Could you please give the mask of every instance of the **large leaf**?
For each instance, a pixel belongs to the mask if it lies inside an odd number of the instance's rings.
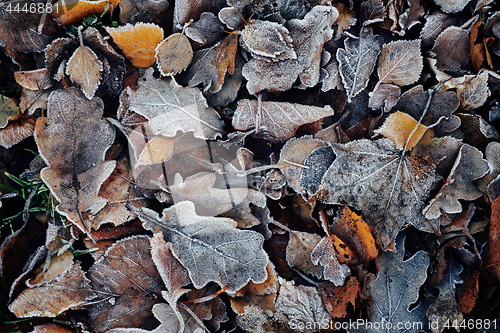
[[[371,141],[362,139],[344,144],[334,144],[333,148],[336,158],[325,175],[323,181],[324,188],[327,192],[326,203],[333,204],[346,203],[361,211],[366,222],[370,225],[377,241],[383,248],[387,248],[404,224],[410,223],[420,230],[431,231],[437,226],[428,226],[421,211],[430,192],[437,184],[440,177],[436,174],[434,165],[415,154],[407,154],[400,150],[390,141],[386,139]]]
[[[82,216],[83,212],[89,211],[93,214],[102,209],[108,200],[98,196],[99,188],[112,172],[115,167],[115,161],[103,161],[106,152],[113,142],[115,134],[113,128],[105,121],[101,119],[104,105],[101,99],[95,98],[88,100],[81,91],[75,88],[71,88],[67,90],[59,90],[52,93],[48,101],[48,118],[39,118],[36,125],[36,141],[41,155],[48,166],[41,171],[41,177],[50,189],[52,193],[60,203],[56,208],[58,212],[65,216],[80,229],[85,232],[90,232],[89,222]]]
[[[147,118],[154,135],[160,134],[169,137],[174,136],[180,130],[185,132],[192,131],[196,137],[206,139],[211,138],[215,138],[222,133],[223,123],[216,111],[208,106],[204,97],[199,89],[189,87],[185,88],[176,83],[172,77],[165,80],[157,79],[153,77],[153,69],[149,68],[139,82],[137,90],[128,89],[122,104],[126,106],[131,110]]]
[[[262,247],[264,239],[259,233],[248,230],[239,230],[234,227],[235,221],[227,218],[205,217],[195,215],[193,202],[184,201],[164,210],[161,220],[155,211],[143,208],[142,211],[136,210],[145,227],[150,230],[162,231],[166,241],[172,243],[172,251],[175,256],[188,271],[194,286],[199,289],[211,281],[216,282],[222,286],[227,286],[229,291],[235,291],[243,287],[251,280],[258,283],[266,281],[267,275],[266,267],[268,262],[268,258]]]
[[[345,50],[340,48],[337,51],[337,59],[340,65],[339,68],[344,86],[346,88],[349,101],[361,92],[367,85],[371,74],[374,68],[378,55],[382,49],[383,39],[380,35],[373,35],[371,28],[362,28],[359,39],[355,39],[350,37],[345,40]]]

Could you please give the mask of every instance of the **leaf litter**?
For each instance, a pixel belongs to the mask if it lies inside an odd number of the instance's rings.
[[[499,115],[499,5],[492,1],[407,0],[394,2],[380,1],[201,0],[196,2],[167,0],[59,1],[44,13],[51,2],[27,0],[25,11],[19,2],[5,1],[0,4],[0,170],[0,233],[1,323],[24,332],[224,332],[239,330],[254,332],[326,332],[350,322],[420,323],[424,332],[439,332],[497,318],[498,304],[500,209]],[[355,331],[381,332],[365,325]],[[39,155],[30,165],[32,151]]]

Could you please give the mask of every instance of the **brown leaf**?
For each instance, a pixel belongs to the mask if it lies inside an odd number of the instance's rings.
[[[35,326],[32,332],[29,333],[74,333],[75,331],[68,328],[64,326],[50,323],[46,324],[40,325],[39,326]]]
[[[233,117],[233,127],[237,130],[247,131],[255,127],[255,132],[267,137],[284,141],[292,137],[295,133],[299,126],[322,119],[333,114],[333,109],[328,105],[322,108],[313,106],[280,102],[260,102],[256,100],[249,100],[243,99],[238,101],[238,106]]]
[[[386,9],[384,3],[380,0],[366,0],[361,3],[361,20],[363,23],[363,27],[377,22],[383,22],[386,17]]]
[[[87,309],[93,330],[99,333],[116,327],[141,327],[147,329],[152,328],[156,325],[151,312],[152,306],[161,300],[162,280],[151,257],[150,250],[150,237],[144,236],[134,236],[119,241],[109,248],[105,255],[90,268],[88,274],[92,288],[98,295],[97,302]]]
[[[319,287],[319,292],[327,310],[333,318],[343,318],[348,315],[346,312],[348,304],[355,306],[355,302],[358,297],[358,295],[361,291],[360,285],[355,276],[349,276],[344,286],[335,286],[327,282],[321,283]]]
[[[411,116],[402,112],[398,111],[391,114],[385,121],[382,126],[375,131],[376,134],[381,134],[393,142],[398,149],[408,151],[412,149],[417,144],[428,128],[418,122]]]
[[[437,59],[436,68],[440,70],[449,69],[453,67],[459,67],[468,63],[470,56],[470,47],[468,34],[468,30],[453,26],[452,26],[445,29],[437,38],[431,51],[436,54],[435,58]]]
[[[135,23],[140,21],[145,22],[150,22],[159,13],[169,8],[169,2],[166,0],[120,0],[119,4],[120,10],[120,22],[124,24],[129,23]]]
[[[64,25],[75,24],[80,22],[86,17],[91,14],[95,14],[99,15],[105,12],[105,9],[110,12],[117,6],[120,0],[108,0],[110,1],[102,0],[93,1],[85,0],[80,0],[69,3],[62,1],[58,2],[52,12],[58,22]]]
[[[357,21],[356,17],[356,13],[348,8],[348,7],[341,3],[338,3],[333,6],[338,10],[339,16],[336,21],[337,27],[336,33],[334,39],[337,40],[340,38],[343,32],[353,26]]]
[[[472,275],[465,276],[465,281],[463,285],[457,287],[457,301],[460,306],[460,310],[465,314],[469,314],[473,309],[478,301],[479,295],[479,276],[482,270],[475,270]]]
[[[0,146],[1,146],[7,149],[27,138],[33,135],[35,128],[35,122],[34,118],[22,118],[8,124],[5,128],[0,129]]]
[[[386,83],[390,83],[402,86],[414,83],[419,79],[423,66],[422,57],[420,53],[420,40],[413,40],[411,41],[394,41],[384,45],[378,59],[378,66],[377,71],[379,79],[379,84]]]
[[[162,75],[174,75],[179,73],[188,67],[193,57],[193,51],[188,39],[184,34],[176,33],[171,35],[160,43],[156,48],[156,60],[159,70]]]
[[[153,65],[156,59],[155,54],[156,47],[160,44],[163,39],[163,29],[155,24],[151,23],[144,23],[140,22],[133,25],[129,24],[116,28],[105,27],[106,31],[110,34],[113,40],[122,51],[127,58],[131,60],[132,64],[137,67],[149,67]]]
[[[3,95],[1,99],[0,97],[0,129],[5,128],[9,122],[9,121],[14,120],[19,117],[18,116],[19,112],[19,108],[11,98],[4,96]]]
[[[304,232],[294,231],[289,234],[289,241],[286,250],[286,261],[290,267],[299,269],[308,274],[320,279],[323,275],[323,267],[318,264],[318,262],[314,263],[311,254],[321,240],[321,237],[315,234]]]
[[[489,234],[488,242],[490,250],[488,260],[489,271],[494,274],[497,279],[500,280],[500,197],[493,200],[491,207],[491,212]]]
[[[49,98],[48,105],[48,117],[37,119],[36,140],[39,151],[48,166],[41,171],[41,177],[50,189],[52,193],[60,203],[56,208],[58,212],[65,216],[81,230],[87,234],[90,230],[90,225],[82,216],[82,212],[89,211],[95,213],[105,206],[107,200],[97,195],[101,185],[109,176],[115,167],[115,161],[104,161],[104,154],[111,145],[114,139],[114,131],[108,123],[101,119],[103,108],[103,102],[99,98],[87,99],[80,90],[73,88],[66,90],[59,90],[52,93]],[[100,140],[94,140],[97,135]]]
[[[323,279],[330,281],[336,286],[344,285],[346,279],[350,274],[350,270],[345,264],[340,264],[337,252],[336,252],[331,239],[329,236],[324,236],[320,241],[315,247],[310,254],[311,259],[313,264],[323,266]]]
[[[241,297],[230,298],[231,307],[238,315],[242,315],[245,313],[245,309],[250,306],[255,306],[264,311],[270,311],[274,312],[274,303],[277,296],[276,292],[264,295],[258,295],[250,293],[246,294],[245,296]]]
[[[103,68],[102,62],[98,58],[96,54],[89,48],[86,46],[80,45],[68,60],[66,67],[66,73],[71,79],[74,82],[81,86],[83,92],[88,99],[92,99],[99,85],[101,78],[101,72]]]
[[[50,76],[47,68],[42,68],[44,69],[40,69],[28,71],[19,71],[14,73],[14,77],[17,83],[23,87],[32,90],[39,90],[46,89],[50,88],[53,84],[53,82]]]
[[[260,295],[264,295],[275,294],[271,303],[274,307],[274,299],[279,289],[278,275],[272,262],[269,262],[266,268],[268,274],[268,278],[264,282],[260,283],[249,282],[246,286],[239,290],[234,294],[237,296],[243,296],[249,294]],[[243,311],[239,311],[238,313],[243,313]]]
[[[369,97],[370,95],[368,106],[374,110],[383,109],[384,112],[388,112],[398,103],[400,96],[401,92],[400,87],[395,85],[389,84],[380,84],[375,91],[369,93]]]
[[[484,72],[475,76],[465,76],[463,83],[456,86],[457,90],[457,94],[460,99],[461,107],[464,110],[471,110],[479,107],[483,105],[491,94],[488,85],[488,72]]]
[[[444,13],[440,11],[436,11],[427,16],[425,25],[420,33],[420,37],[424,46],[430,48],[434,43],[437,37],[448,27],[457,23],[457,16]]]
[[[440,6],[443,11],[447,13],[456,13],[462,11],[465,7],[470,1],[471,0],[434,0],[436,4]]]

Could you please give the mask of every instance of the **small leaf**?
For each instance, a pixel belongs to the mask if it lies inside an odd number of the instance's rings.
[[[345,284],[346,285],[336,287],[331,283],[326,282],[319,285],[319,292],[323,300],[325,307],[332,317],[337,318],[342,318],[348,315],[346,311],[349,303],[354,306],[360,292],[360,284],[354,276],[349,276]]]
[[[466,111],[474,109],[482,106],[490,95],[490,90],[488,87],[488,72],[484,72],[475,76],[465,76],[463,84],[457,85],[457,94],[460,100],[461,108]]]
[[[294,231],[289,236],[289,241],[286,250],[286,261],[290,267],[299,269],[309,275],[315,276],[317,278],[321,278],[323,275],[323,267],[313,262],[311,254],[321,240],[320,236],[311,233]]]
[[[156,48],[156,59],[161,75],[174,75],[179,73],[188,67],[193,57],[193,51],[188,39],[184,34],[176,33],[171,35],[159,44]]]
[[[64,25],[76,24],[81,22],[86,17],[93,14],[100,15],[106,11],[111,12],[118,4],[120,0],[99,0],[95,1],[83,0],[69,2],[60,0],[53,9],[52,12],[58,22]]]
[[[173,154],[175,139],[172,139],[157,135],[155,136],[149,141],[141,152],[137,160],[136,165],[145,165],[161,163],[171,158]]]
[[[19,107],[16,106],[14,102],[11,98],[5,96],[1,96],[0,99],[0,129],[5,128],[9,122],[9,120],[14,120],[18,114],[19,112]]]
[[[323,237],[310,254],[310,257],[313,263],[317,265],[319,264],[323,269],[323,279],[327,280],[331,282],[336,286],[344,285],[345,279],[349,276],[351,272],[348,266],[343,264],[340,264],[337,253],[333,245],[331,238],[327,236]]]
[[[163,29],[155,24],[138,22],[138,23],[133,25],[129,24],[118,28],[113,28],[105,27],[106,31],[110,34],[113,40],[122,51],[127,58],[131,60],[132,64],[137,67],[150,67],[155,63],[156,47],[160,44],[163,39]]]
[[[103,69],[102,63],[97,56],[89,47],[83,45],[78,47],[71,57],[69,59],[66,66],[66,75],[69,75],[72,81],[80,85],[85,95],[88,99],[92,99],[99,85],[101,78],[101,72]]]
[[[28,118],[24,119],[21,119],[14,121],[9,124],[4,128],[0,129],[0,146],[1,146],[7,149],[27,138],[33,135],[35,128],[35,120],[32,118]]]
[[[428,128],[418,122],[408,114],[398,111],[389,116],[381,127],[374,132],[380,134],[392,141],[396,146],[399,149],[408,151],[412,149],[420,140]]]
[[[414,83],[419,79],[423,66],[422,57],[420,53],[420,40],[414,40],[410,41],[395,41],[384,45],[380,54],[378,61],[378,70],[379,84],[384,83],[390,83],[402,86]]]

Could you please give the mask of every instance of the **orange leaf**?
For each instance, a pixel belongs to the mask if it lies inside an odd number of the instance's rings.
[[[375,242],[368,225],[364,221],[360,216],[353,212],[346,204],[331,226],[331,232],[336,235],[346,243],[352,250],[356,252],[362,263],[365,263],[377,257],[378,251],[375,245]]]
[[[488,264],[490,272],[492,272],[500,281],[500,198],[496,198],[492,203],[491,208],[491,216],[489,234],[489,247],[490,247]]]
[[[126,57],[131,60],[132,64],[137,67],[150,67],[156,62],[156,47],[163,39],[163,29],[155,24],[149,23],[143,23],[141,22],[134,25],[128,24],[118,28],[112,28],[106,27],[106,31],[110,34],[116,44],[123,52]]]
[[[346,310],[349,303],[355,305],[355,301],[360,291],[360,285],[356,278],[352,276],[350,276],[344,286],[335,287],[332,283],[321,283],[319,289],[320,294],[327,310],[334,318],[342,318],[347,316]]]
[[[75,24],[79,23],[87,16],[93,14],[100,15],[105,11],[106,3],[108,2],[108,12],[112,11],[118,4],[120,0],[100,0],[96,1],[82,0],[66,0],[64,1],[59,1],[53,8],[52,14],[58,22],[64,25]]]
[[[418,123],[413,117],[405,113],[399,111],[390,115],[379,129],[375,131],[377,134],[381,134],[388,139],[395,143],[398,149],[404,149],[407,151],[414,147],[417,144],[424,134],[428,127]]]

